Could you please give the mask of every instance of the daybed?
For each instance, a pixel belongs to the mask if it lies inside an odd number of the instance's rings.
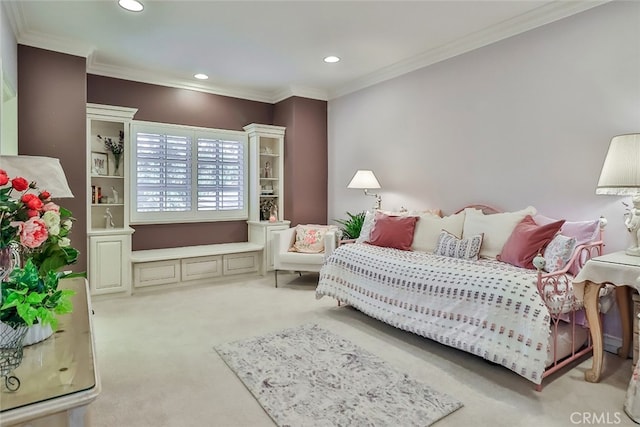
[[[539,216],[532,207],[520,211],[499,213],[485,206],[473,206],[444,218],[430,213],[368,213],[360,237],[353,243],[340,245],[327,259],[321,270],[315,297],[330,296],[386,323],[484,358],[506,367],[536,384],[539,391],[544,377],[591,351],[588,331],[580,324],[582,303],[572,293],[572,277],[589,257],[601,254],[603,221],[566,222]]]

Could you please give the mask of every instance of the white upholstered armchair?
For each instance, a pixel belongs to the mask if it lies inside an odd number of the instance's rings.
[[[275,287],[279,286],[277,280],[279,270],[287,270],[300,272],[319,272],[326,259],[338,245],[339,237],[341,233],[337,230],[333,229],[328,230],[324,235],[324,251],[316,253],[291,252],[290,248],[294,245],[296,237],[297,227],[293,227],[288,229],[274,232],[273,237],[274,268],[275,280]]]

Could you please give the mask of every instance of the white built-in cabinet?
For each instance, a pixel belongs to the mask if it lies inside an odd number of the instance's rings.
[[[274,231],[290,228],[290,221],[284,219],[284,143],[285,127],[257,124],[251,124],[244,127],[249,137],[250,166],[249,181],[249,197],[250,203],[248,227],[249,242],[259,244],[264,247],[262,260],[263,272],[273,270],[272,237]],[[266,210],[262,208],[266,205],[272,205],[275,209]],[[275,221],[271,218],[272,214],[275,214]]]
[[[87,132],[86,153],[87,175],[87,226],[88,248],[88,276],[91,294],[95,295],[111,293],[131,293],[130,257],[131,251],[131,236],[134,230],[129,227],[128,199],[128,164],[127,149],[130,139],[130,124],[137,109],[105,105],[87,104]],[[121,157],[117,171],[114,157],[105,147],[104,138],[110,138],[115,141],[119,141],[121,132],[125,149]]]

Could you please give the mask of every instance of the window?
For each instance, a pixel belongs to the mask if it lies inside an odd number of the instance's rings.
[[[247,169],[247,137],[244,132],[200,128],[144,122],[134,122],[132,129],[132,140],[131,223],[158,223],[195,222],[248,219]]]

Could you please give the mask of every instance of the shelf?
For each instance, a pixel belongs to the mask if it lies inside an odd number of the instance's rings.
[[[267,181],[279,181],[279,178],[275,177],[265,178],[267,177],[260,177],[260,180]]]
[[[271,194],[273,195],[260,195],[260,198],[277,198],[278,196],[279,195],[275,195]]]
[[[268,157],[275,158],[279,157],[279,154],[274,154],[260,153],[260,156],[263,157]]]
[[[124,176],[112,175],[96,175],[92,174],[91,176],[92,180],[93,178],[108,179],[124,179]]]
[[[128,235],[132,234],[135,230],[130,227],[116,227],[112,228],[92,228],[86,233],[90,236],[96,236],[117,235],[121,235],[125,234]]]
[[[93,203],[92,202],[91,207],[123,207],[124,205],[124,203],[101,203],[97,204]]]

